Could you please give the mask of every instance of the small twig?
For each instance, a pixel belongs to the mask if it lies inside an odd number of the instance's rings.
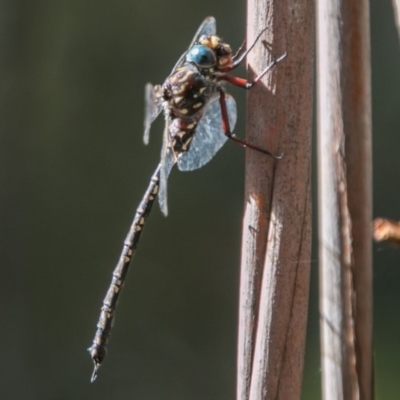
[[[378,218],[373,221],[373,236],[375,241],[379,242],[386,241],[390,242],[394,244],[400,245],[400,221],[396,221],[380,218]]]

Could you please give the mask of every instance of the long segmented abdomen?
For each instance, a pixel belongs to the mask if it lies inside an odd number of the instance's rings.
[[[96,379],[98,370],[104,360],[107,350],[107,346],[110,336],[118,300],[123,287],[130,263],[136,249],[140,236],[158,192],[160,176],[160,164],[153,175],[148,188],[137,210],[132,224],[124,243],[123,250],[119,260],[112,274],[112,281],[103,302],[99,319],[97,325],[97,330],[94,337],[92,346],[88,349],[94,363],[94,370],[91,379],[92,383]]]

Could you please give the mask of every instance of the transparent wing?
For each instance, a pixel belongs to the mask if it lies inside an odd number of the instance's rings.
[[[164,131],[163,144],[161,154],[160,184],[159,189],[159,193],[158,197],[160,208],[163,213],[166,217],[168,213],[167,194],[167,181],[170,173],[173,166],[176,162],[176,159],[170,146],[168,146],[169,142],[169,122],[167,119],[166,124]]]
[[[222,129],[222,119],[221,110],[219,102],[219,95],[212,98],[207,105],[203,115],[198,124],[192,141],[188,151],[180,155],[178,161],[178,168],[183,171],[188,171],[197,169],[208,163],[225,143],[227,138]],[[230,128],[233,132],[237,119],[237,114],[236,103],[233,97],[227,94],[225,98],[227,109]]]
[[[162,104],[159,97],[156,94],[156,88],[150,83],[145,84],[145,108],[144,131],[143,141],[147,145],[149,142],[150,128],[153,121],[155,120],[162,110]]]
[[[145,87],[145,110],[144,131],[144,135],[143,140],[146,145],[149,143],[150,129],[152,122],[155,120],[162,110],[162,103],[159,96],[157,96],[157,85],[155,88],[151,83],[147,83]],[[216,35],[216,21],[214,17],[207,17],[202,23],[198,29],[188,49],[190,49],[200,36],[205,35]],[[175,65],[171,72],[171,74],[184,63],[187,51],[185,51]]]
[[[216,33],[216,20],[214,17],[210,16],[206,18],[205,19],[199,27],[189,47],[190,49],[194,44],[194,43],[198,40],[200,36],[205,35],[215,35]]]
[[[167,181],[173,166],[177,161],[172,149],[168,146],[169,142],[169,120],[167,116],[166,126],[164,130],[163,147],[162,145],[161,158],[160,184],[158,197],[160,208],[164,215],[168,215],[167,194]],[[149,135],[151,123],[155,120],[162,110],[162,103],[157,95],[157,88],[148,83],[145,88],[145,122],[144,141],[146,145],[149,141]],[[216,21],[214,17],[207,17],[202,23],[198,29],[188,49],[190,49],[200,36],[205,35],[216,35]],[[171,74],[184,63],[187,51],[182,54],[182,55],[172,70]],[[235,108],[235,122],[236,120],[236,106]]]
[[[216,33],[216,21],[214,17],[210,16],[205,19],[200,26],[197,31],[188,49],[190,49],[199,38],[200,36],[205,35],[215,35]],[[185,51],[177,62],[172,70],[171,74],[184,63],[185,58],[187,51]]]

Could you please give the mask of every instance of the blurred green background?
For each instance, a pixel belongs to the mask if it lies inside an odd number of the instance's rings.
[[[205,168],[186,174],[174,170],[169,181],[169,218],[163,218],[156,204],[142,239],[120,304],[107,359],[94,385],[89,383],[93,365],[86,350],[93,338],[98,312],[130,221],[159,159],[163,118],[153,126],[150,147],[142,144],[144,83],[161,83],[188,44],[203,18],[213,14],[218,20],[219,32],[236,49],[245,35],[245,2],[124,0],[104,1],[0,0],[1,141],[0,146],[1,205],[0,334],[0,394],[2,399],[233,399],[235,391],[235,367],[238,278],[243,204],[244,151],[229,143]],[[374,156],[374,215],[400,219],[400,98],[400,45],[395,29],[390,0],[371,1]],[[379,399],[398,399],[400,395],[400,250],[379,244],[374,255],[376,389]],[[315,250],[312,259],[312,284],[303,399],[320,400],[320,377],[317,290],[317,259]],[[238,133],[244,133],[244,93],[235,91],[239,107]]]

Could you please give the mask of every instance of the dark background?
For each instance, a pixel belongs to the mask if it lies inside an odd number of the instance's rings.
[[[86,349],[93,339],[98,312],[130,222],[159,158],[163,123],[162,118],[153,126],[150,147],[142,145],[144,83],[161,83],[188,44],[203,18],[213,14],[218,20],[219,33],[236,49],[245,35],[245,2],[124,0],[98,1],[0,0],[1,141],[0,146],[1,229],[0,310],[0,394],[2,399],[233,399],[235,391],[235,367],[238,278],[243,204],[243,150],[229,143],[204,169],[185,174],[174,170],[169,181],[169,218],[163,218],[156,204],[142,238],[120,305],[107,359],[95,384],[88,383],[93,367]],[[374,0],[371,4],[374,158],[374,215],[400,219],[400,101],[400,48],[389,0]],[[374,295],[374,316],[377,395],[381,400],[399,399],[400,390],[400,251],[387,245],[375,246]],[[303,399],[320,399],[320,381],[317,285],[317,259],[315,250],[312,259],[312,284]],[[238,133],[244,134],[244,93],[233,91],[239,103]]]

